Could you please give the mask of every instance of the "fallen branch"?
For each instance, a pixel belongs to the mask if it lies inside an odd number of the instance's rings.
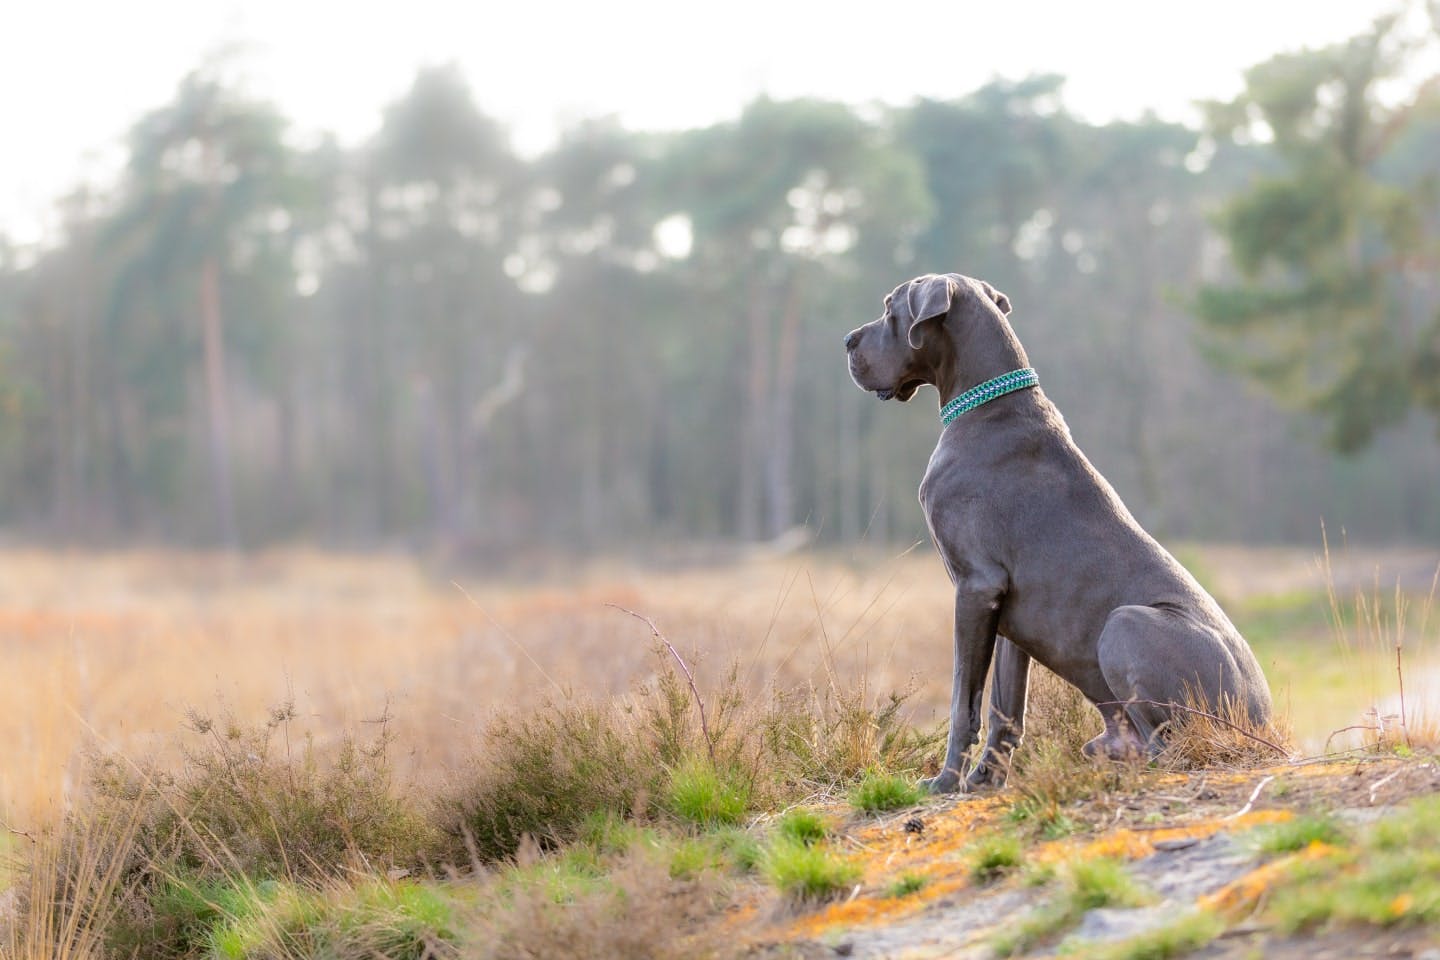
[[[1268,775],[1261,780],[1252,793],[1244,806],[1238,811],[1223,818],[1225,820],[1236,819],[1245,815],[1251,810],[1254,804],[1264,787],[1275,778],[1274,775]]]
[[[1373,805],[1376,801],[1376,795],[1378,790],[1383,786],[1404,772],[1405,767],[1401,767],[1382,778],[1372,785],[1369,790],[1369,802]]]
[[[655,623],[648,617],[617,604],[607,603],[606,605],[631,616],[645,623],[649,628],[653,636],[667,648],[686,678],[697,705],[702,732],[705,739],[710,760],[712,765],[716,764],[715,746],[709,729],[704,703],[692,673],[674,646],[659,630]]]
[[[1268,747],[1281,756],[1289,758],[1291,754],[1288,749],[1267,739],[1245,730],[1242,726],[1211,713],[1172,702],[1165,702],[1146,699],[1128,699],[1130,700],[1101,702],[1095,705],[1100,708],[1111,706],[1125,706],[1135,704],[1151,705],[1163,708],[1180,710],[1193,715],[1204,717],[1229,728],[1249,739]]]

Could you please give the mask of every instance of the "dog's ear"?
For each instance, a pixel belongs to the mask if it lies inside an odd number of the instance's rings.
[[[924,332],[923,327],[927,321],[945,316],[950,310],[958,285],[955,279],[946,275],[931,275],[911,281],[906,292],[906,301],[910,314],[910,323],[907,338],[912,349],[919,349],[923,340]]]
[[[1011,311],[1011,304],[1007,295],[993,287],[992,285],[984,281],[980,281],[982,287],[987,296],[996,304],[1003,314],[1008,315]]]

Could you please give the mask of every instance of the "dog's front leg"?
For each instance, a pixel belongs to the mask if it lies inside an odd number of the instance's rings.
[[[975,589],[957,585],[954,638],[954,669],[949,731],[944,765],[938,776],[921,781],[921,787],[935,793],[954,792],[960,788],[964,757],[977,739],[982,717],[984,685],[995,647],[1000,595],[997,589]]]
[[[1031,657],[1004,636],[997,636],[993,663],[987,740],[979,761],[970,771],[965,784],[967,791],[985,785],[998,785],[1004,782],[1010,759],[1023,736]]]

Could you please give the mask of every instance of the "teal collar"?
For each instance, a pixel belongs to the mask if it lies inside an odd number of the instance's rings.
[[[947,425],[961,415],[1003,395],[1023,389],[1038,386],[1038,377],[1033,368],[1028,367],[1013,371],[986,381],[962,393],[944,405],[939,412],[943,424]]]

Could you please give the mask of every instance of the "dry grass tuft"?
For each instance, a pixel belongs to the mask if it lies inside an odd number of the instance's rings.
[[[71,815],[64,827],[33,839],[18,885],[11,890],[15,895],[7,906],[14,916],[0,918],[0,954],[9,960],[98,960],[105,955],[105,935],[118,919],[134,879],[127,871],[128,856],[141,825],[142,811],[138,805],[114,815]]]
[[[1290,759],[1295,754],[1289,724],[1283,716],[1273,715],[1269,721],[1258,723],[1251,719],[1247,711],[1227,700],[1216,707],[1205,706],[1193,699],[1174,712],[1174,717],[1164,732],[1165,746],[1157,760],[1157,765],[1171,770],[1189,770],[1221,767],[1245,769],[1271,765]]]
[[[1086,742],[1101,732],[1103,725],[1099,712],[1078,689],[1041,665],[1035,663],[1031,668],[1028,702],[1025,716],[1026,736],[1015,757],[1018,766],[1023,767],[1027,750],[1042,742],[1078,755]]]
[[[652,857],[634,853],[609,874],[609,882],[559,902],[540,886],[515,889],[507,903],[493,905],[479,916],[466,957],[475,960],[535,960],[563,957],[579,960],[609,960],[620,957],[636,960],[700,960],[738,955],[737,946],[706,923],[713,920],[718,894],[705,879],[674,880],[666,866]]]

